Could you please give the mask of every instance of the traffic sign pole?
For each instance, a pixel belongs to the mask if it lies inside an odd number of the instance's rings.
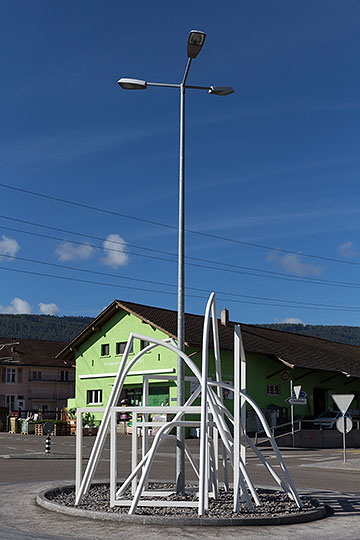
[[[345,415],[344,412],[342,416],[343,422],[343,462],[346,463],[346,422]]]
[[[345,415],[351,403],[355,396],[354,394],[332,394],[332,398],[335,402],[342,414],[342,422],[343,444],[343,449],[344,463],[346,463],[346,445],[347,419]],[[350,425],[348,430],[351,431],[352,423],[350,419]]]

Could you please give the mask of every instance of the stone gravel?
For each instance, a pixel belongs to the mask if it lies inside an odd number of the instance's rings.
[[[228,519],[234,518],[273,517],[287,516],[301,513],[315,509],[318,505],[317,501],[306,497],[301,497],[303,509],[299,510],[296,504],[283,492],[261,489],[256,489],[262,505],[250,511],[246,503],[240,503],[239,513],[233,513],[233,493],[231,489],[229,493],[220,488],[218,500],[209,499],[209,508],[205,513],[205,517]],[[109,485],[94,484],[81,504],[77,508],[85,510],[119,513],[128,513],[128,507],[118,507],[110,508],[109,502],[110,498]],[[153,507],[139,506],[136,511],[137,515],[149,516],[154,515],[166,517],[198,517],[198,508]],[[74,487],[67,487],[48,493],[45,497],[55,503],[71,507],[75,501],[75,492]],[[197,500],[196,494],[188,493],[184,496],[180,497],[175,494],[168,497],[163,497],[164,500]],[[149,489],[174,489],[174,484],[167,484],[149,483]],[[131,499],[130,490],[125,495]]]

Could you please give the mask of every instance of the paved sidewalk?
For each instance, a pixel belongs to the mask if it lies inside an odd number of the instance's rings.
[[[238,540],[240,536],[249,540],[308,540],[313,538],[324,540],[335,537],[345,540],[359,540],[360,495],[345,493],[334,493],[326,491],[306,490],[305,494],[314,496],[330,506],[334,512],[333,516],[319,521],[299,525],[264,527],[198,527],[186,527],[178,528],[172,527],[135,525],[98,522],[82,518],[78,519],[44,510],[35,504],[36,493],[48,488],[70,482],[50,482],[7,484],[0,484],[0,540],[98,540],[104,538],[108,540],[128,540],[129,536],[141,540],[167,540],[171,537],[189,540]]]
[[[326,460],[319,462],[304,464],[301,465],[301,467],[325,468],[328,469],[336,469],[350,471],[360,471],[360,459],[355,458],[348,460],[344,463],[343,460]]]

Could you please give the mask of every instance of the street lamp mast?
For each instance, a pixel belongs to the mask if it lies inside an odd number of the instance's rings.
[[[178,346],[182,352],[185,348],[185,287],[184,283],[185,273],[184,269],[185,265],[184,243],[185,229],[185,109],[185,89],[207,90],[210,94],[227,96],[235,91],[230,87],[208,86],[194,86],[186,84],[192,60],[198,56],[205,42],[206,34],[200,31],[192,30],[189,35],[187,45],[187,54],[188,58],[183,78],[181,84],[155,83],[137,79],[122,78],[117,82],[121,88],[128,90],[137,90],[146,89],[151,86],[180,88],[180,137],[179,160],[179,199],[178,222],[178,294],[177,317],[177,332]],[[184,493],[185,489],[185,439],[184,428],[177,427],[176,479],[177,493]],[[183,361],[178,356],[177,369],[177,405],[182,406],[185,401],[185,367]]]

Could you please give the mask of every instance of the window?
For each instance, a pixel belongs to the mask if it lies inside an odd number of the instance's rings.
[[[102,344],[101,347],[101,356],[109,356],[109,344]]]
[[[149,344],[150,346],[150,342],[149,341],[141,340],[141,350],[142,350],[148,346]]]
[[[87,404],[101,404],[102,402],[102,390],[100,389],[96,390],[88,390],[87,393]]]
[[[37,371],[39,372],[33,371],[32,374],[32,380],[41,380],[41,372]]]
[[[14,395],[6,395],[6,399],[5,400],[6,406],[9,410],[11,413],[15,408],[15,400],[16,396]]]
[[[61,374],[60,378],[61,382],[68,382],[69,380],[69,372],[64,370],[62,370],[60,376]]]
[[[126,398],[130,403],[132,405],[140,405],[142,402],[142,388],[135,388],[131,389],[127,389],[125,390],[126,394]]]
[[[116,345],[116,354],[119,355],[124,354],[127,342],[117,342]],[[133,353],[133,343],[132,341],[131,346],[129,352],[130,354]]]
[[[279,396],[280,394],[280,386],[278,385],[273,385],[269,384],[271,385],[267,385],[267,395],[275,395]]]
[[[6,371],[6,382],[11,384],[16,383],[16,369],[14,368],[7,368]]]

